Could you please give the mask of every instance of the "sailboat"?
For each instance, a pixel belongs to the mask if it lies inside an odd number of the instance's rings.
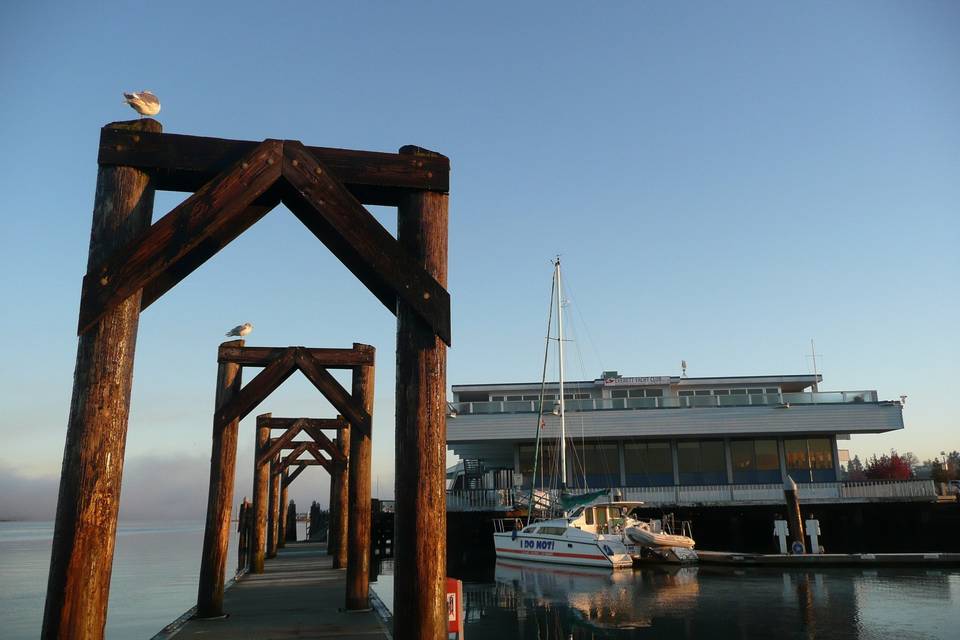
[[[563,336],[562,285],[559,256],[554,262],[553,291],[556,295],[559,372],[558,414],[560,421],[560,505],[562,516],[532,523],[535,489],[535,474],[532,482],[527,525],[508,531],[502,529],[494,532],[494,542],[497,558],[518,559],[573,565],[602,567],[616,569],[633,567],[633,559],[625,546],[622,532],[599,528],[590,517],[596,513],[594,508],[586,509],[584,505],[607,493],[606,490],[583,495],[572,495],[567,492],[566,479],[566,449]],[[547,357],[545,353],[536,451],[538,456],[540,441],[540,428],[543,418],[543,389],[545,385]],[[550,312],[548,317],[547,348],[549,353],[554,298],[552,294]],[[617,511],[617,517],[625,518],[627,514]],[[622,503],[622,508],[627,509],[630,503]],[[631,503],[635,506],[643,503]]]

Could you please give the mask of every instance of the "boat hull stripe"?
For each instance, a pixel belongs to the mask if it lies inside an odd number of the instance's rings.
[[[601,555],[584,554],[561,552],[537,551],[502,548],[498,547],[494,549],[498,552],[525,555],[558,557],[575,558],[598,560],[608,560],[607,556]]]

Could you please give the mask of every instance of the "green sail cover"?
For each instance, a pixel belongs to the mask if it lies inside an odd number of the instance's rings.
[[[607,495],[609,492],[608,488],[596,491],[580,494],[563,493],[560,500],[562,508],[567,512],[579,506],[588,504],[598,498]]]

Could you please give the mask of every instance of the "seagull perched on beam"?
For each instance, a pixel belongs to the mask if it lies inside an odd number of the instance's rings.
[[[124,93],[124,101],[140,114],[147,116],[153,116],[160,112],[161,108],[159,99],[149,90],[131,93]]]
[[[244,337],[248,335],[252,332],[253,326],[251,323],[248,322],[241,325],[235,327],[225,334],[227,337],[236,336],[240,337]]]

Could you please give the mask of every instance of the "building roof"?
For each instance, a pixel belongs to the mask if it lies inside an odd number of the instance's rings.
[[[733,385],[746,385],[787,384],[808,386],[822,381],[822,375],[804,374],[786,375],[726,376],[691,377],[671,376],[661,376],[664,380],[669,379],[669,383],[663,382],[660,386],[668,385],[673,386]],[[458,392],[467,391],[480,391],[494,389],[506,391],[514,389],[527,389],[540,386],[541,382],[502,383],[468,384],[452,385],[452,390]],[[596,386],[603,386],[604,381],[603,377],[593,380],[565,381],[565,386],[573,387]],[[616,379],[626,381],[622,386],[629,386],[629,381],[633,377],[621,376]],[[549,387],[556,387],[560,383],[554,381],[545,383]],[[650,386],[649,384],[637,383],[637,386]]]

